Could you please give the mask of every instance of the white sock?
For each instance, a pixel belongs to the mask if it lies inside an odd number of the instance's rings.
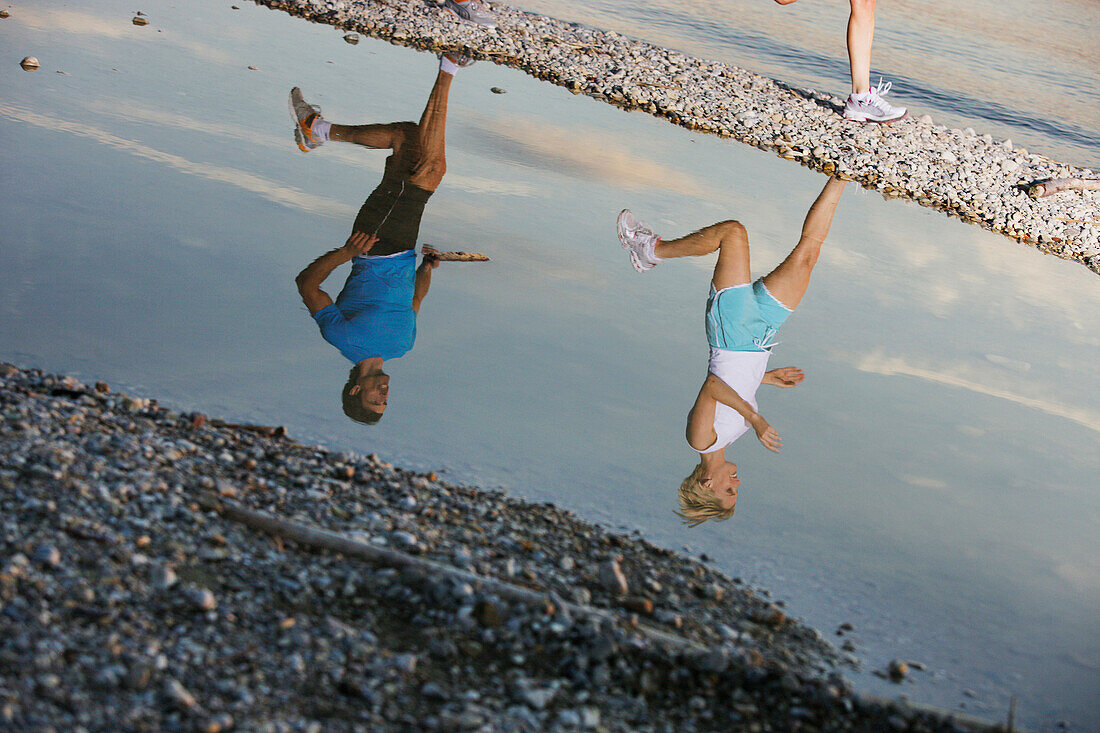
[[[851,94],[852,98],[861,101],[865,101],[871,98],[871,90],[861,93],[856,93],[854,92]]]
[[[460,67],[445,54],[441,56],[440,63],[440,70],[453,76]]]
[[[332,123],[317,116],[314,120],[311,125],[310,131],[315,139],[322,143],[328,142]]]

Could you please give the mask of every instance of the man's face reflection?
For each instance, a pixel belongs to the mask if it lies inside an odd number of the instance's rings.
[[[350,394],[357,397],[365,410],[381,415],[385,410],[388,403],[388,399],[390,376],[381,372],[375,372],[362,375],[350,390]]]

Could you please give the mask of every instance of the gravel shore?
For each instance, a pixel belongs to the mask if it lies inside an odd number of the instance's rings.
[[[297,444],[276,431],[229,425],[72,380],[0,363],[0,729],[70,731],[573,730],[642,731],[747,730],[957,731],[982,729],[977,723],[854,695],[839,673],[851,661],[766,597],[700,562],[588,523],[548,504],[531,504],[398,469],[381,460]],[[340,553],[318,548],[314,535],[343,543]],[[306,532],[296,540],[268,526],[274,522]]]
[[[948,129],[912,108],[910,119],[884,126],[847,122],[840,117],[844,99],[784,84],[730,64],[707,61],[605,31],[491,4],[500,26],[491,30],[463,22],[439,10],[431,0],[254,0],[259,4],[398,44],[436,52],[447,50],[519,69],[535,77],[627,109],[643,110],[688,128],[734,138],[814,169],[847,178],[887,196],[913,200],[1069,260],[1079,261],[1100,274],[1100,191],[1068,191],[1035,200],[1026,193],[1030,184],[1048,179],[1071,178],[1096,179],[1092,171],[1056,161],[972,130]]]

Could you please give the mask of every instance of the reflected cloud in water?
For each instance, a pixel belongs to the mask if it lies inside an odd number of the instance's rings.
[[[216,182],[228,184],[261,196],[267,200],[305,212],[325,216],[344,217],[355,210],[350,206],[269,180],[252,173],[233,168],[192,161],[113,134],[87,124],[67,121],[51,115],[35,112],[16,105],[0,103],[0,115],[56,132],[64,132],[89,139],[146,160],[162,164],[183,173]]]

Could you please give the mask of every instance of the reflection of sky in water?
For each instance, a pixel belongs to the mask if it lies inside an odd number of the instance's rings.
[[[451,93],[447,176],[426,210],[420,240],[442,248],[485,251],[493,264],[442,266],[420,316],[416,350],[392,364],[391,406],[379,427],[365,430],[342,418],[337,397],[347,366],[319,336],[297,299],[291,278],[314,256],[344,241],[355,209],[380,179],[384,153],[331,144],[307,157],[292,147],[284,99],[294,83],[338,122],[416,120],[435,72],[432,58],[370,42],[347,47],[334,32],[259,9],[150,7],[151,27],[137,30],[115,12],[85,11],[103,32],[63,35],[72,25],[50,6],[19,9],[0,26],[0,43],[43,60],[41,72],[6,76],[0,110],[0,164],[6,172],[0,271],[0,358],[110,381],[184,407],[289,427],[295,436],[390,457],[576,509],[591,518],[639,528],[656,542],[706,551],[728,572],[768,586],[822,629],[853,620],[860,654],[871,669],[896,656],[925,661],[931,669],[900,691],[947,706],[961,702],[963,687],[978,691],[968,710],[1000,716],[1013,692],[1033,723],[1063,716],[1095,726],[1100,555],[1095,537],[1098,406],[1096,277],[1085,270],[919,208],[848,189],[806,300],[782,331],[772,366],[801,365],[808,381],[796,390],[760,389],[761,410],[784,437],[784,452],[774,457],[745,437],[728,451],[746,479],[735,521],[687,533],[673,518],[674,488],[694,461],[682,438],[684,417],[705,370],[702,311],[711,261],[677,262],[638,277],[614,239],[614,214],[625,205],[669,235],[735,216],[748,226],[758,272],[778,261],[792,244],[821,179],[742,145],[689,134],[643,115],[630,115],[483,63],[461,71]]]

